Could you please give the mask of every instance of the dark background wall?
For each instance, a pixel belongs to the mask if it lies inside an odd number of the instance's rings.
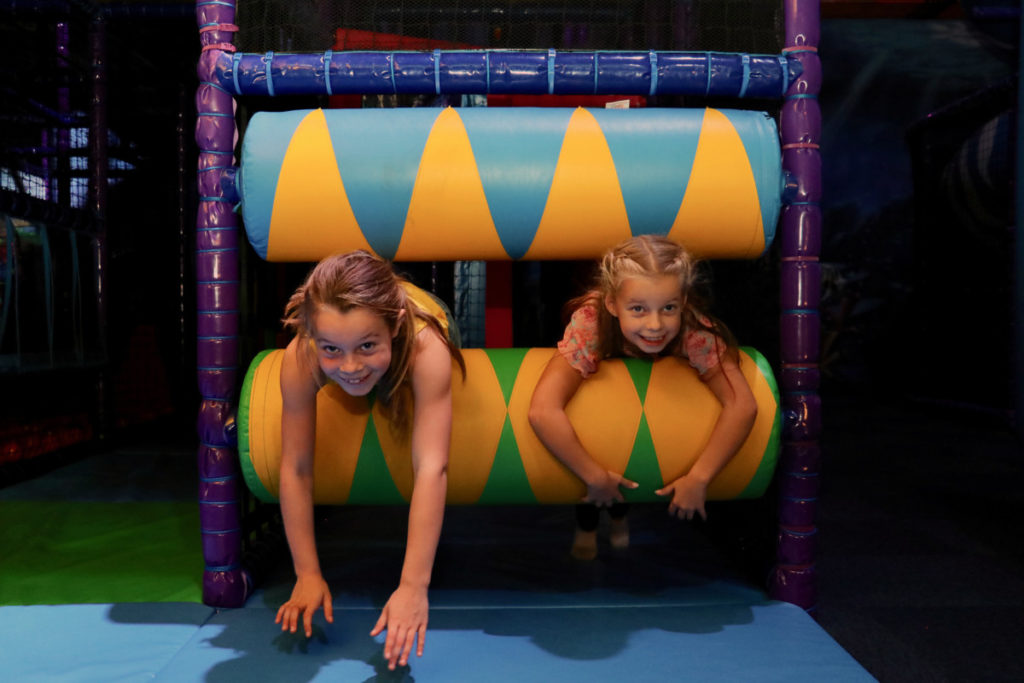
[[[1010,407],[1010,379],[1013,144],[1010,130],[1016,90],[1015,23],[989,21],[888,19],[836,19],[823,22],[821,50],[825,79],[821,99],[824,125],[822,145],[824,188],[824,365],[827,380],[835,385],[964,402],[1004,410]],[[1003,126],[990,126],[991,139],[977,140],[982,127],[994,120]]]
[[[1016,2],[824,3],[820,51],[825,79],[820,99],[823,111],[824,237],[823,346],[824,392],[899,394],[974,406],[1004,414],[1010,410],[1012,199],[1013,104],[1016,98],[1017,32]],[[120,153],[130,156],[136,172],[109,192],[109,366],[115,383],[137,381],[143,367],[148,391],[121,399],[135,409],[149,401],[158,408],[142,415],[173,411],[189,423],[195,414],[193,273],[190,254],[195,204],[193,109],[199,41],[190,3],[136,4],[161,9],[161,13],[111,15],[107,20],[108,114]],[[774,248],[756,262],[713,264],[712,275],[719,312],[741,339],[777,359],[777,262]],[[242,254],[251,281],[245,293],[243,363],[257,350],[273,345],[282,298],[304,272],[304,266],[265,266]],[[558,310],[582,283],[588,268],[581,264],[561,272],[556,286],[535,287],[521,276],[520,318],[544,320],[516,343],[551,344],[559,336]],[[62,376],[73,397],[53,402],[38,377],[3,376],[6,414],[28,419],[71,401],[90,407],[95,399],[87,373]],[[28,82],[24,61],[7,63],[5,74]],[[77,61],[81,89],[88,85],[88,57]],[[5,36],[16,38],[17,26],[8,21]],[[694,3],[706,12],[725,5]]]

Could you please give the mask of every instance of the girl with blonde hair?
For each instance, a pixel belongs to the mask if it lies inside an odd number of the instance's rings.
[[[736,453],[753,428],[757,408],[751,389],[740,371],[736,343],[726,327],[706,312],[706,303],[698,293],[698,262],[680,245],[662,236],[638,235],[615,246],[602,257],[593,289],[567,304],[572,316],[556,352],[545,368],[533,394],[529,411],[530,423],[545,446],[586,484],[587,492],[577,510],[577,527],[571,554],[580,559],[593,559],[597,553],[597,529],[599,508],[611,508],[611,545],[622,548],[629,544],[622,487],[636,488],[638,483],[625,479],[621,473],[606,470],[585,451],[564,410],[583,382],[595,372],[603,359],[624,356],[653,359],[671,355],[688,361],[722,405],[721,413],[701,454],[688,472],[655,492],[669,498],[668,513],[680,519],[705,518],[706,487]]]

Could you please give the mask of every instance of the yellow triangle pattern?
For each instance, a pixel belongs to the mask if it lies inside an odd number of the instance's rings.
[[[297,127],[283,159],[274,201],[268,240],[267,261],[316,261],[332,253],[362,248],[372,251],[356,220],[341,178],[323,110],[318,109],[310,112]],[[301,233],[301,240],[293,237]]]
[[[480,260],[508,260],[508,255],[501,243],[490,212],[469,138],[462,121],[455,109],[448,107],[435,120],[421,158],[401,240],[395,256],[395,260],[450,260],[464,257]]]
[[[739,135],[724,113],[708,108],[705,113],[691,174],[681,205],[669,234],[670,238],[687,246],[689,250],[704,258],[755,258],[764,250],[764,238],[758,193],[746,150]]]
[[[364,398],[350,396],[336,384],[327,384],[321,389],[317,402],[317,429],[314,453],[314,500],[332,504],[341,504],[347,502],[354,477],[357,461],[351,454],[359,452],[369,420],[369,402]]]
[[[536,385],[544,369],[555,351],[547,348],[529,349],[521,363],[511,394],[508,406],[510,423],[513,429],[519,454],[532,491],[538,503],[573,502],[581,500],[586,494],[586,488],[580,479],[550,453],[536,435],[528,420],[528,408]]]
[[[585,382],[567,407],[567,413],[586,451],[607,469],[624,473],[631,455],[641,418],[645,413],[662,480],[644,483],[646,493],[688,471],[700,454],[722,409],[716,398],[685,361],[668,357],[655,362],[643,405],[625,364],[618,360],[603,361],[597,373]],[[539,503],[573,503],[587,493],[584,484],[544,447],[529,424],[528,408],[536,384],[555,349],[529,349],[522,360],[507,406],[491,361],[481,349],[466,349],[467,378],[464,383],[457,367],[453,367],[453,420],[449,467],[448,503],[476,503],[487,484],[507,414],[515,436],[516,445],[534,497]],[[352,397],[330,383],[318,393],[314,471],[314,501],[324,504],[343,504],[348,500],[371,409],[366,398]],[[249,418],[249,453],[253,470],[271,496],[279,495],[282,402],[278,383],[283,351],[278,350],[261,360],[251,387]],[[753,390],[759,409],[754,428],[736,455],[708,487],[708,498],[716,500],[735,498],[747,487],[766,454],[778,408],[772,388],[752,359],[742,352],[740,368]],[[410,441],[393,435],[378,402],[372,409],[377,438],[393,481],[405,500],[412,499],[413,477]]]
[[[663,481],[669,483],[686,473],[699,458],[721,412],[721,407],[714,395],[685,362],[663,358],[654,364],[648,389],[645,411],[654,448],[657,455]],[[755,475],[770,440],[777,408],[773,391],[753,359],[746,352],[740,351],[740,369],[750,386],[759,408],[754,427],[736,454],[710,483],[707,493],[708,500],[731,500],[740,495]],[[679,398],[687,397],[684,405]]]
[[[607,142],[594,116],[583,108],[577,108],[570,119],[563,142],[545,208],[534,239],[524,258],[528,260],[553,259],[587,259],[597,257],[607,248],[631,236],[627,214],[612,156]]]
[[[261,417],[266,414],[272,416],[271,419],[251,419],[249,431],[249,455],[254,470],[268,492],[276,498],[279,494],[279,477],[282,443],[280,423],[283,404],[280,391],[280,371],[284,356],[284,350],[275,350],[265,356],[255,370],[250,387],[250,410],[252,415]]]
[[[492,363],[484,349],[464,349],[462,353],[466,364],[467,377],[464,381],[458,366],[453,364],[452,375],[452,404],[453,418],[448,473],[448,502],[453,504],[476,503],[483,492],[494,463],[507,413],[507,408],[498,378]]]
[[[369,416],[369,405],[365,398],[351,397],[335,384],[326,384],[317,395],[317,412],[314,457],[314,499],[320,504],[343,504],[347,500],[353,479],[357,458],[351,455],[359,453]],[[250,391],[250,422],[249,453],[254,470],[269,493],[276,498],[279,494],[282,450],[281,419],[283,404],[280,388],[280,375],[284,354],[283,348],[267,354],[256,368]]]
[[[375,401],[372,410],[374,422],[379,443],[389,472],[401,496],[407,501],[411,501],[414,479],[410,437],[397,434],[392,430],[386,414],[379,401]]]
[[[467,372],[467,380],[463,380],[459,366],[452,361],[452,397],[453,419],[449,455],[447,502],[451,504],[472,504],[478,500],[484,489],[495,457],[507,411],[501,388],[491,362],[483,349],[467,349],[463,351]],[[411,500],[415,475],[412,465],[411,440],[394,433],[380,403],[376,402],[373,408],[374,424],[387,467],[400,494],[407,500]]]

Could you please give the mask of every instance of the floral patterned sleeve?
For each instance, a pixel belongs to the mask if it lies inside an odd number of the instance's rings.
[[[596,372],[599,361],[598,352],[598,315],[595,307],[588,305],[583,305],[575,310],[565,330],[564,337],[557,345],[558,350],[571,366],[579,372],[584,379]]]
[[[690,365],[698,371],[699,375],[703,378],[709,370],[719,365],[726,350],[725,342],[713,333],[705,329],[687,329],[685,333],[684,346]]]

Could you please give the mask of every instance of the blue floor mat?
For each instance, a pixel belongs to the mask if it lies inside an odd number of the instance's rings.
[[[768,600],[762,590],[740,576],[698,527],[670,520],[661,506],[634,506],[631,511],[632,545],[627,551],[612,551],[603,539],[597,561],[577,562],[567,552],[573,524],[571,506],[451,508],[447,513],[430,591],[431,608],[425,653],[397,671],[389,672],[382,655],[383,637],[368,636],[401,571],[408,508],[346,506],[317,510],[317,538],[321,564],[334,593],[335,622],[328,625],[318,613],[312,639],[280,632],[273,615],[291,591],[293,577],[286,548],[274,555],[260,586],[241,609],[217,609],[191,602],[134,602],[0,607],[0,670],[3,680],[108,683],[116,681],[208,682],[381,681],[524,683],[551,681],[868,681],[875,680],[801,608]],[[101,501],[130,503],[156,499],[176,501],[192,496],[192,472],[164,454],[121,454],[62,471],[53,478],[7,489],[0,499],[11,502],[59,498],[89,505]],[[127,581],[140,567],[124,566],[124,575],[110,581]],[[132,485],[140,473],[153,481]]]
[[[0,607],[0,667],[9,681],[199,681],[233,683],[240,681],[416,681],[420,683],[464,681],[512,682],[553,681],[870,681],[875,680],[802,610],[786,603],[764,602],[753,604],[714,605],[509,607],[434,607],[424,655],[391,673],[381,655],[382,638],[367,635],[377,616],[376,609],[337,607],[333,625],[320,622],[311,639],[282,632],[273,622],[274,610],[262,606],[220,611],[188,603]]]

